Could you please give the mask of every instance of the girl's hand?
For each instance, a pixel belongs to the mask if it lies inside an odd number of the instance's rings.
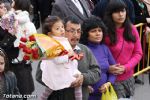
[[[114,75],[119,75],[124,73],[125,71],[125,66],[121,65],[119,67],[118,65],[118,70],[115,71]]]
[[[121,65],[118,67],[121,69],[119,69],[117,74],[123,74],[125,71],[125,66]]]
[[[70,57],[74,55],[74,51],[72,50],[68,50],[68,56]]]
[[[106,92],[106,88],[109,88],[110,84],[110,82],[108,82],[104,84],[99,88],[99,92],[101,93],[105,93]]]
[[[93,86],[88,86],[88,89],[89,93],[93,93],[94,91],[95,90],[91,87]]]
[[[124,66],[119,64],[114,64],[116,65],[111,65],[109,68],[109,72],[115,75],[123,74],[125,71],[125,67]]]
[[[71,83],[71,87],[78,87],[82,86],[84,78],[82,74],[77,74],[73,76],[77,79]]]
[[[109,68],[109,72],[112,74],[116,74],[120,68],[119,69],[120,64],[113,64],[115,65],[110,65]]]

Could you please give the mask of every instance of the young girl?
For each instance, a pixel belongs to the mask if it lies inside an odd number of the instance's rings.
[[[49,91],[49,95],[52,91],[53,90],[58,90],[63,89],[69,87],[70,87],[71,84],[75,79],[74,75],[79,74],[81,74],[80,73],[77,67],[78,65],[77,60],[70,60],[69,57],[73,55],[74,52],[73,51],[69,43],[68,39],[63,36],[65,36],[65,32],[63,23],[61,19],[55,16],[49,16],[45,21],[44,26],[43,24],[43,29],[44,33],[45,33],[49,36],[53,38],[62,44],[67,51],[69,52],[68,55],[66,55],[54,58],[55,59],[46,60],[42,60],[41,64],[42,76],[42,80],[45,84],[46,85],[52,90]],[[82,100],[82,94],[81,87],[77,88],[75,88],[75,96],[76,100]]]
[[[103,22],[100,18],[96,17],[93,16],[83,21],[82,28],[81,28],[83,33],[80,40],[81,43],[88,46],[93,53],[96,58],[100,68],[102,72],[101,75],[101,79],[96,83],[90,86],[89,87],[90,95],[88,100],[100,100],[102,93],[103,93],[107,90],[106,89],[105,85],[109,87],[109,82],[113,84],[114,84],[116,76],[108,72],[108,70],[110,66],[117,66],[115,61],[110,51],[106,45],[104,43],[104,39],[106,32],[106,27]]]
[[[13,4],[12,4],[15,11],[15,15],[16,13],[15,17],[16,23],[15,22],[16,26],[16,32],[15,34],[17,38],[14,43],[14,46],[17,47],[19,46],[20,41],[21,37],[27,37],[34,33],[38,33],[36,31],[36,29],[33,23],[30,21],[29,15],[28,11],[29,12],[30,5],[30,1],[28,0],[13,0]],[[23,59],[24,54],[23,53],[21,49],[20,52],[17,58],[12,61],[12,63],[18,63],[22,61]]]
[[[111,73],[117,75],[116,81],[114,85],[114,88],[117,94],[119,99],[122,98],[129,98],[134,95],[134,92],[135,88],[133,75],[134,71],[134,67],[137,65],[140,60],[142,56],[142,50],[139,35],[137,29],[133,26],[129,20],[127,7],[123,1],[121,0],[111,0],[108,5],[105,14],[104,21],[109,30],[108,29],[108,34],[105,39],[105,41],[109,48],[112,54],[116,61],[116,63],[121,64],[117,67],[110,67],[109,70]]]
[[[9,68],[8,61],[8,60],[3,50],[0,48],[0,100],[4,100],[11,99],[6,97],[9,97],[5,95],[15,95],[19,94],[19,91],[17,87],[17,80],[13,72],[8,71],[8,66]]]

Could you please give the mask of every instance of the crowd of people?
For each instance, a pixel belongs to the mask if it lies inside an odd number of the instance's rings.
[[[42,29],[42,33],[59,42],[67,50],[67,54],[53,58],[40,60],[38,66],[37,65],[36,80],[46,88],[41,95],[41,100],[101,100],[102,93],[105,93],[107,89],[112,84],[119,100],[126,99],[130,100],[134,94],[135,90],[135,80],[139,78],[133,78],[134,71],[145,53],[146,49],[142,50],[143,46],[140,39],[138,30],[134,24],[145,23],[145,27],[143,29],[143,37],[148,34],[150,34],[150,16],[146,5],[143,0],[49,0],[0,0],[0,18],[1,18],[11,11],[15,14],[15,20],[17,23],[14,28],[15,31],[12,33],[0,26],[0,99],[9,100],[2,95],[7,94],[15,95],[19,94],[24,95],[32,94],[35,89],[33,80],[31,63],[23,60],[19,58],[20,54],[23,55],[17,44],[22,36],[28,38],[28,34],[37,33],[36,31],[41,25]],[[30,19],[29,15],[31,4],[33,7],[33,19]],[[78,55],[79,59],[72,59],[74,55]],[[19,99],[27,100],[27,98],[21,98]]]

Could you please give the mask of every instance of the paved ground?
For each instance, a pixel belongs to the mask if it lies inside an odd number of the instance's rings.
[[[35,75],[38,62],[34,62],[32,65],[33,71],[32,75],[33,75],[35,87],[35,91],[32,93],[35,95],[37,95],[37,98],[29,99],[30,100],[40,100],[40,97],[42,93],[44,90],[44,86],[43,86],[36,81],[35,79]]]
[[[148,76],[147,74],[143,74],[145,75],[140,75],[140,78],[144,81],[144,85],[140,85],[136,84],[136,89],[135,93],[134,98],[133,100],[150,100],[150,86]]]

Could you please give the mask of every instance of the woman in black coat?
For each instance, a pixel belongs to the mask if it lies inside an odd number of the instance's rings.
[[[142,70],[142,68],[147,66],[147,54],[148,56],[147,51],[148,53],[147,49],[148,51],[148,44],[146,43],[145,36],[146,35],[144,31],[145,31],[146,28],[147,30],[150,29],[150,18],[146,4],[145,5],[144,0],[131,0],[134,6],[134,9],[136,9],[135,12],[135,24],[143,23],[147,24],[143,26],[142,29],[143,30],[142,33],[141,43],[142,43],[143,52],[145,52],[143,57],[145,57],[141,59],[143,59],[140,63],[140,70]],[[135,83],[142,84],[144,84],[144,82],[143,82],[136,77],[135,78]],[[135,74],[138,70],[138,67],[135,67]],[[138,28],[138,29],[140,33],[140,28]]]
[[[54,0],[31,0],[31,2],[33,6],[33,22],[37,29],[40,27],[40,20],[42,24],[43,23],[45,19],[45,18],[49,17],[47,16],[51,14],[52,6],[52,2],[53,4]]]
[[[150,22],[148,22],[147,18],[149,18],[150,20],[150,18],[146,4],[145,5],[144,0],[131,0],[134,6],[134,9],[136,9],[135,12],[135,24],[142,23],[147,23],[148,25],[149,26],[150,26]]]

